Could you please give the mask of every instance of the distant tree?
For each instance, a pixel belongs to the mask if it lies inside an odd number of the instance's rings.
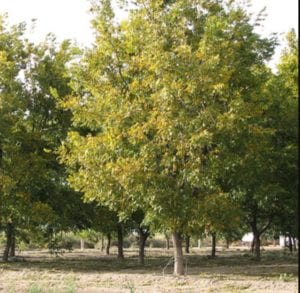
[[[256,69],[253,81],[253,87],[247,90],[247,95],[241,95],[240,99],[231,104],[231,108],[223,117],[220,124],[220,136],[223,136],[222,152],[220,154],[220,169],[223,174],[221,184],[225,190],[233,190],[238,195],[237,200],[240,204],[243,215],[243,222],[247,223],[253,232],[254,238],[255,257],[260,260],[260,236],[278,222],[287,223],[286,219],[291,219],[292,226],[295,227],[296,188],[297,184],[296,160],[297,156],[297,133],[296,129],[297,113],[297,98],[295,81],[297,77],[296,50],[294,41],[294,51],[289,57],[285,54],[284,60],[293,60],[289,66],[284,63],[277,68],[287,68],[275,75],[269,69],[262,67]],[[283,82],[288,75],[289,77]]]
[[[271,80],[269,84],[269,90],[273,100],[270,111],[269,123],[276,129],[276,135],[273,143],[276,154],[276,177],[277,183],[282,192],[282,205],[278,213],[274,223],[275,229],[283,234],[287,233],[293,237],[299,238],[298,229],[299,200],[298,193],[298,185],[299,187],[297,162],[298,154],[299,129],[297,123],[299,120],[298,112],[299,108],[298,87],[298,42],[295,31],[291,30],[286,36],[287,44],[286,48],[282,52],[281,58],[277,67],[278,70],[276,74]]]
[[[232,235],[236,234],[241,228],[241,211],[237,201],[236,202],[231,194],[226,194],[221,191],[218,195],[214,194],[207,196],[202,202],[202,212],[199,216],[199,224],[203,226],[205,233],[211,236],[212,240],[212,245],[211,256],[214,257],[216,256],[216,251],[217,237],[224,235]]]
[[[23,121],[26,114],[26,100],[24,99],[25,93],[23,85],[20,76],[29,55],[27,49],[29,45],[23,38],[24,28],[23,24],[17,25],[12,27],[8,27],[5,16],[0,16],[0,115],[0,223],[0,227],[6,231],[6,245],[3,256],[3,260],[7,261],[9,254],[14,254],[15,238],[15,225],[21,217],[28,209],[29,205],[33,202],[29,200],[27,191],[20,192],[19,187],[22,179],[21,172],[28,168],[20,151],[21,147],[21,141],[25,127]]]
[[[61,141],[65,136],[69,125],[71,115],[67,111],[59,110],[56,106],[57,99],[61,98],[71,93],[71,89],[68,85],[70,79],[68,64],[77,52],[75,52],[69,42],[63,42],[59,48],[51,36],[47,37],[44,43],[37,45],[30,44],[24,37],[25,25],[21,24],[10,28],[5,24],[5,19],[1,17],[0,34],[0,68],[1,72],[0,85],[0,175],[1,179],[0,192],[0,223],[6,227],[7,243],[3,257],[6,261],[10,250],[14,255],[15,237],[17,232],[22,229],[45,232],[55,229],[63,229],[75,225],[66,214],[76,212],[71,203],[75,193],[68,188],[65,179],[64,168],[58,164],[55,152]]]
[[[134,229],[138,232],[139,248],[139,264],[140,264],[144,265],[145,251],[145,247],[147,239],[150,235],[150,226],[146,224],[144,224],[145,216],[145,212],[141,209],[139,209],[132,214],[130,218],[131,220],[131,225],[133,229]]]

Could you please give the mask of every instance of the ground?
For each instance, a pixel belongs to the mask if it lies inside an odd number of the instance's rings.
[[[0,292],[56,293],[87,292],[93,293],[100,292],[192,292],[224,292],[289,293],[298,292],[298,256],[287,253],[278,248],[266,248],[262,253],[262,260],[259,264],[253,260],[248,248],[244,247],[237,247],[229,249],[218,248],[216,259],[209,258],[209,248],[193,248],[190,254],[185,256],[186,262],[186,275],[178,277],[172,275],[172,250],[158,249],[151,248],[146,250],[146,265],[142,266],[137,264],[137,250],[131,249],[125,249],[125,260],[121,261],[116,259],[116,252],[112,248],[112,253],[109,257],[99,250],[91,250],[67,252],[59,256],[50,255],[47,250],[24,251],[19,254],[16,262],[0,263]]]

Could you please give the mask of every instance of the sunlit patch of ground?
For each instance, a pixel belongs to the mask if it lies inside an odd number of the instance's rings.
[[[209,259],[209,249],[202,248],[200,249],[194,248],[189,255],[186,255],[186,276],[177,277],[172,275],[172,250],[158,249],[147,249],[146,265],[142,266],[137,264],[137,250],[125,249],[125,258],[122,262],[116,259],[116,251],[112,248],[112,253],[109,257],[99,250],[91,250],[67,252],[57,257],[49,254],[47,250],[37,251],[25,251],[20,253],[19,262],[0,263],[0,292],[29,292],[33,293],[44,292],[58,293],[63,292],[185,292],[253,292],[291,293],[298,292],[298,256],[289,254],[277,249],[266,249],[262,254],[262,261],[258,263],[253,260],[247,248],[242,247],[227,250],[219,248],[216,259]]]

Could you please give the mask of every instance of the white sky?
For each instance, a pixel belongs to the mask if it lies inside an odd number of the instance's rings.
[[[93,40],[93,32],[90,24],[91,16],[88,12],[90,6],[88,0],[0,0],[0,13],[8,12],[9,23],[14,24],[23,21],[27,21],[29,28],[31,19],[37,19],[35,30],[31,32],[30,38],[34,41],[42,40],[48,32],[54,33],[59,41],[67,38],[76,40],[81,45],[89,46]],[[298,34],[298,0],[252,0],[253,6],[250,11],[257,12],[266,6],[267,17],[264,23],[264,27],[260,29],[260,33],[267,36],[273,32],[281,34],[280,40],[283,41],[283,35],[293,27]],[[280,48],[278,48],[274,60],[278,59]]]

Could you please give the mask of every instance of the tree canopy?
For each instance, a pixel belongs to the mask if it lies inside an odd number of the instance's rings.
[[[267,65],[278,42],[273,36],[263,37],[255,32],[255,26],[260,24],[259,16],[255,23],[239,1],[197,0],[158,1],[140,0],[128,3],[120,1],[124,8],[128,8],[128,17],[119,21],[109,0],[92,1],[93,23],[95,42],[92,48],[81,50],[67,40],[58,44],[54,36],[49,34],[41,44],[33,44],[24,38],[25,24],[8,27],[3,16],[0,23],[0,229],[6,230],[7,240],[5,259],[13,245],[14,235],[18,229],[38,231],[51,235],[57,231],[72,229],[92,228],[108,235],[114,230],[118,232],[120,257],[124,223],[140,233],[140,263],[144,262],[144,245],[150,231],[171,231],[174,245],[175,274],[184,274],[182,243],[183,236],[202,232],[232,235],[235,230],[251,229],[254,235],[256,256],[260,257],[260,236],[269,229],[296,236],[297,195],[298,117],[298,41],[293,30],[287,34],[287,44],[275,73]]]

